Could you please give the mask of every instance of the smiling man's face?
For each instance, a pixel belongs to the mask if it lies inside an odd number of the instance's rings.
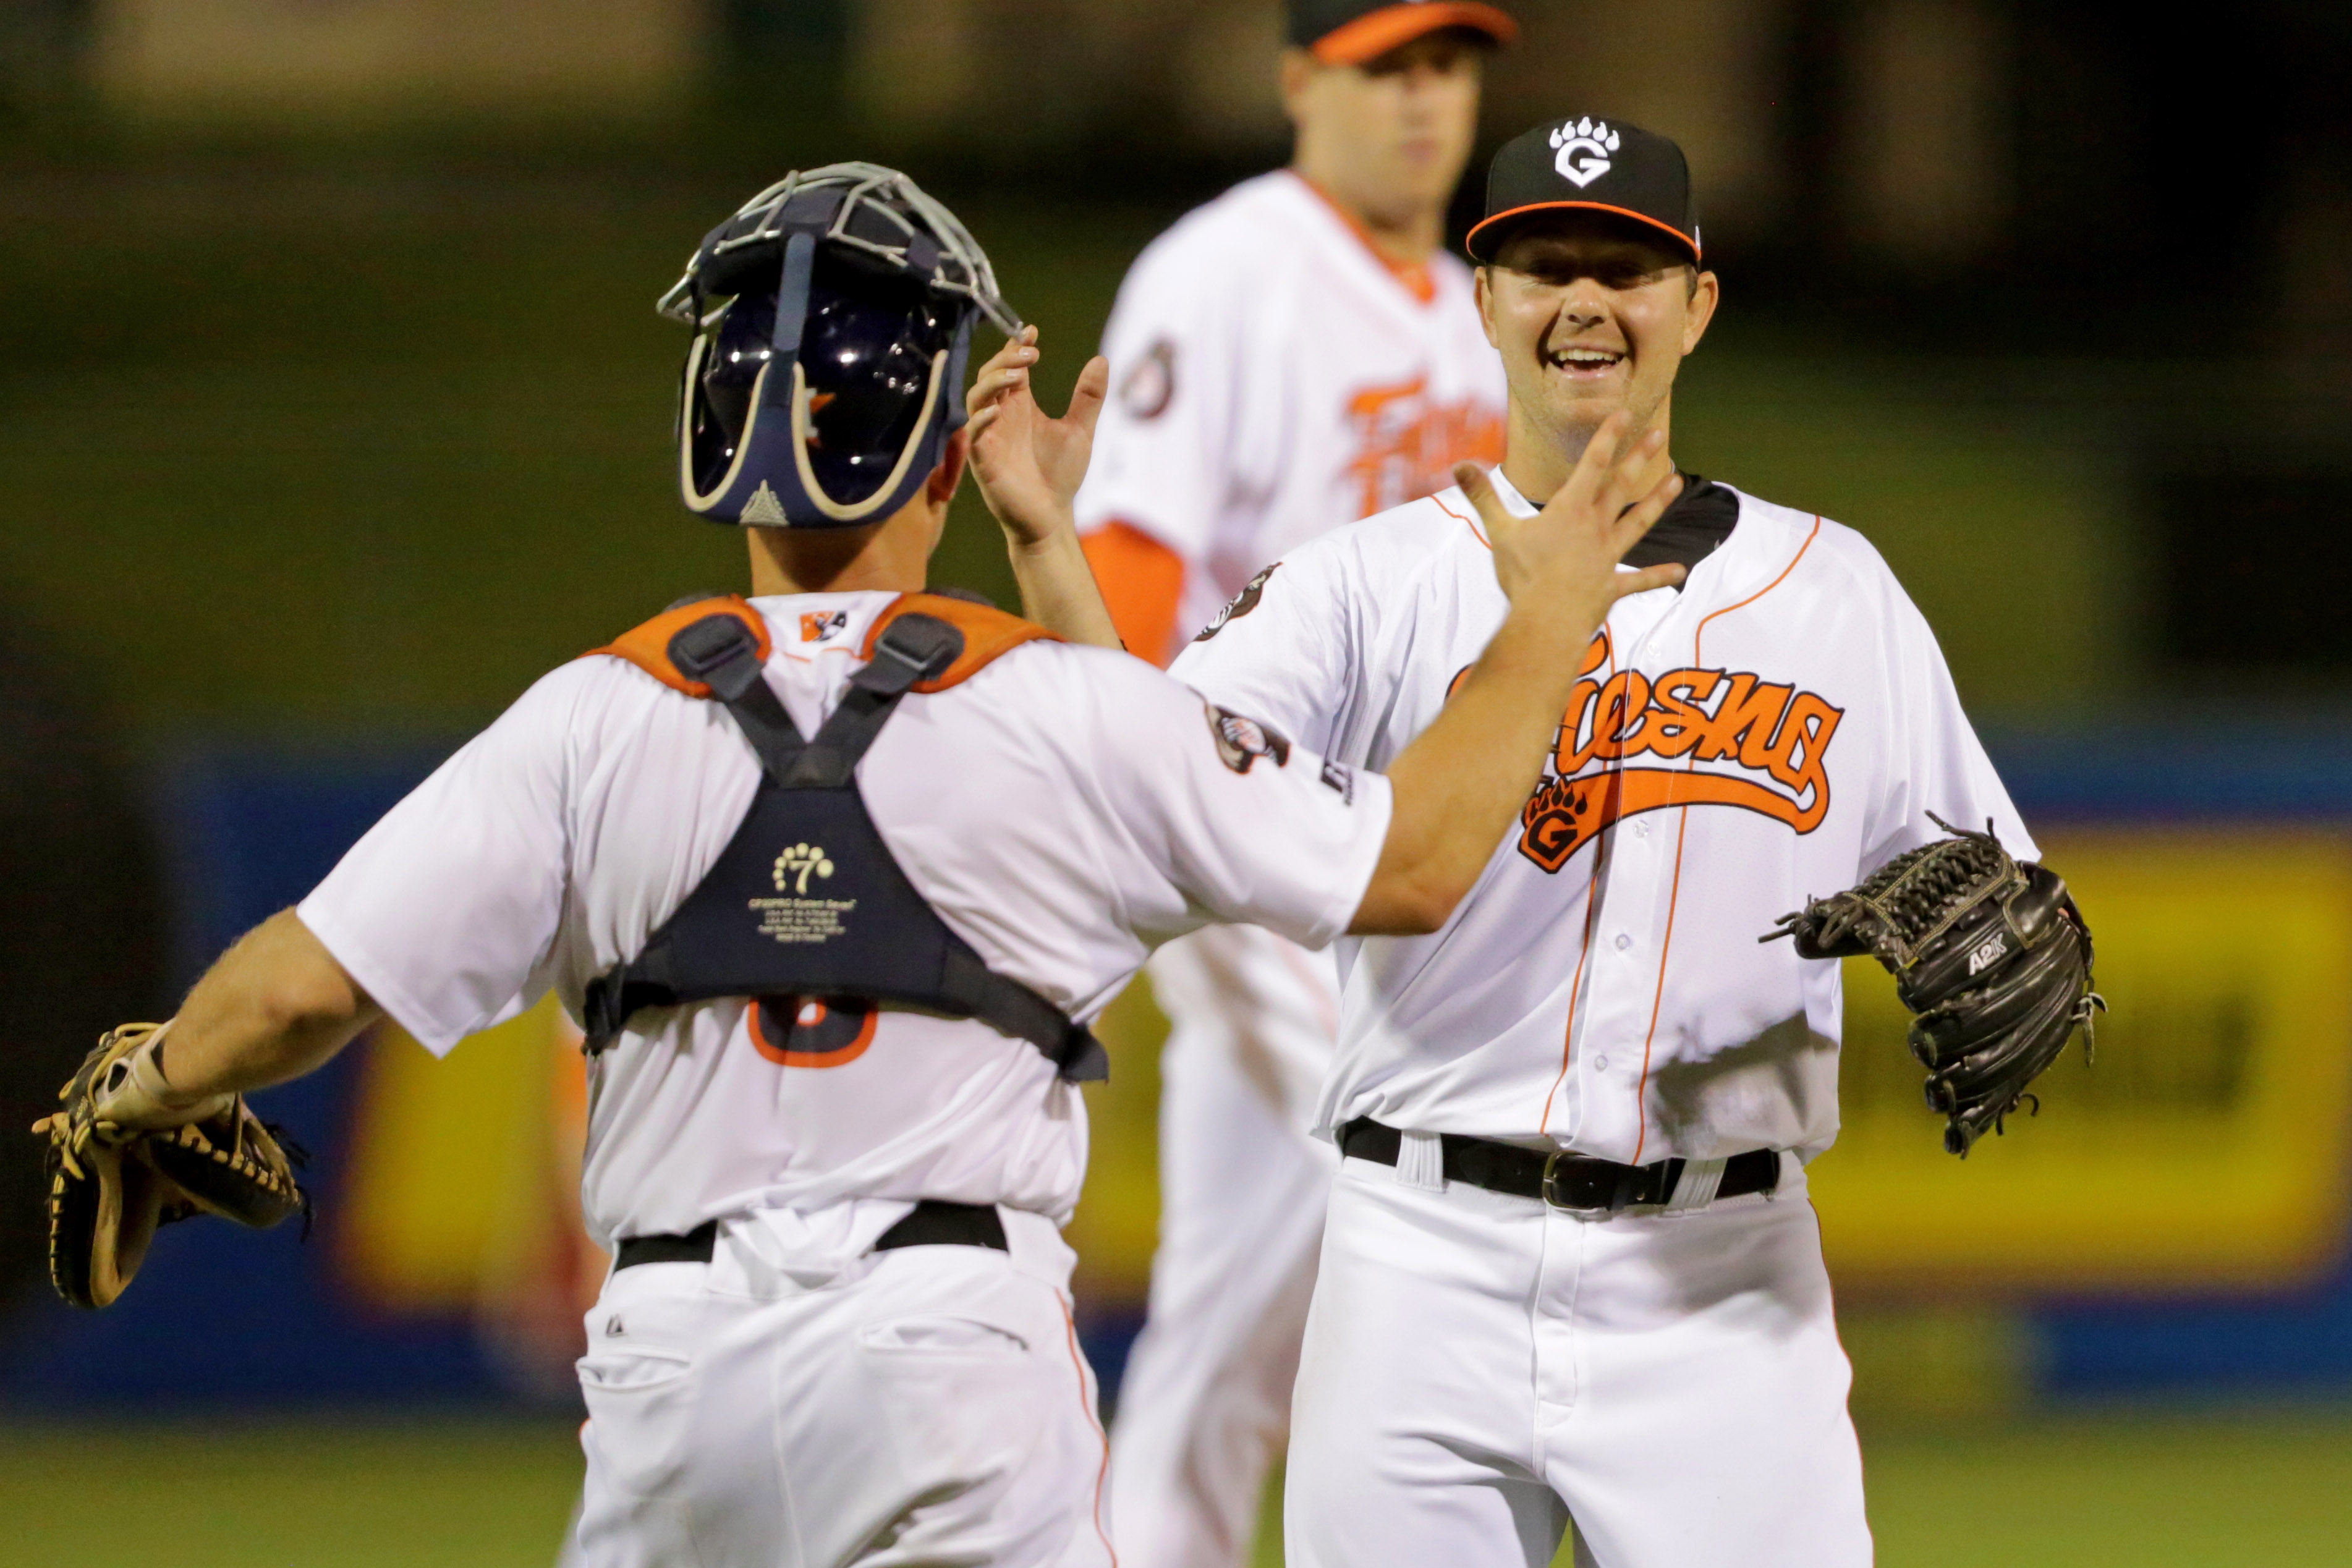
[[[1502,356],[1509,388],[1515,434],[1557,441],[1571,464],[1597,427],[1612,413],[1624,410],[1637,436],[1661,419],[1683,358],[1696,348],[1713,313],[1719,291],[1713,273],[1696,271],[1688,256],[1664,235],[1653,242],[1634,222],[1596,213],[1571,211],[1528,220],[1502,242],[1495,261],[1477,274],[1478,300],[1487,336]]]

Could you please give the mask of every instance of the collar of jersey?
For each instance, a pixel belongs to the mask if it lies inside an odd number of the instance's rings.
[[[1740,548],[1753,540],[1757,529],[1736,526],[1723,544],[1691,569],[1680,597],[1688,601],[1692,584],[1700,572],[1730,572],[1740,569],[1735,562],[1744,562],[1745,553]],[[1540,509],[1516,488],[1499,464],[1487,470],[1487,476],[1498,497],[1514,517],[1533,517]],[[1743,525],[1751,512],[1751,497],[1729,485],[1722,485],[1738,499]]]
[[[846,653],[854,658],[863,646],[870,622],[903,595],[887,591],[876,590],[758,596],[747,601],[768,622],[776,652],[795,661],[806,662],[824,653]],[[819,643],[803,642],[801,618],[804,615],[829,616],[837,612],[844,616],[844,625]]]
[[[1396,263],[1381,252],[1365,228],[1318,185],[1293,168],[1278,171],[1308,197],[1310,204],[1347,233],[1369,261],[1386,275],[1420,306],[1428,307],[1438,298],[1433,261],[1416,265]]]
[[[1507,477],[1502,465],[1498,465],[1486,471],[1489,481],[1507,508],[1515,517],[1526,517],[1535,516],[1539,508],[1524,496]]]

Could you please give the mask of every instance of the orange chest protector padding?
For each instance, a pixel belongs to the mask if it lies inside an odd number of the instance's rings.
[[[845,1041],[864,1038],[876,1007],[891,1005],[976,1020],[1038,1046],[1067,1081],[1104,1078],[1108,1060],[1093,1034],[1030,987],[992,971],[921,897],[882,841],[856,786],[855,768],[906,694],[947,691],[1017,646],[1051,633],[991,608],[938,595],[906,595],[877,618],[862,651],[868,661],[817,734],[803,739],[762,675],[770,643],[763,618],[739,597],[678,605],[598,652],[626,659],[683,694],[723,703],[761,761],[762,777],[743,821],[709,873],[635,957],[595,978],[585,994],[590,1052],[606,1050],[637,1010],[733,996],[756,998],[761,1049],[778,1061],[845,1061]]]

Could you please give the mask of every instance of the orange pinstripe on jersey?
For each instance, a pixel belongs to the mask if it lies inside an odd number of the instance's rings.
[[[1631,1163],[1639,1166],[1646,1141],[1646,1082],[1649,1075],[1655,1029],[1662,1006],[1664,981],[1672,945],[1689,812],[1685,809],[1681,813],[1667,922],[1659,959],[1658,979],[1650,1025],[1644,1040],[1642,1069],[1636,1089],[1636,1107],[1641,1129]],[[1805,540],[1782,571],[1756,594],[1706,615],[1701,622],[1694,636],[1694,657],[1703,659],[1703,640],[1706,628],[1717,618],[1756,602],[1785,581],[1808,552],[1821,531],[1821,519],[1817,515]],[[1695,771],[1698,758],[1694,754],[1685,768]]]

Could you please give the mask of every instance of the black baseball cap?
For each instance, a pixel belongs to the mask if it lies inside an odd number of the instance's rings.
[[[1510,228],[1531,214],[1578,209],[1614,214],[1664,233],[1698,265],[1703,254],[1685,157],[1675,141],[1622,121],[1581,116],[1549,121],[1517,136],[1499,149],[1489,166],[1485,214],[1466,237],[1465,247],[1475,260],[1490,264]]]
[[[1429,33],[1447,28],[1461,28],[1477,33],[1499,45],[1514,41],[1519,29],[1511,16],[1496,6],[1466,0],[1297,0],[1288,4],[1289,43],[1310,52],[1324,65],[1359,65]]]

